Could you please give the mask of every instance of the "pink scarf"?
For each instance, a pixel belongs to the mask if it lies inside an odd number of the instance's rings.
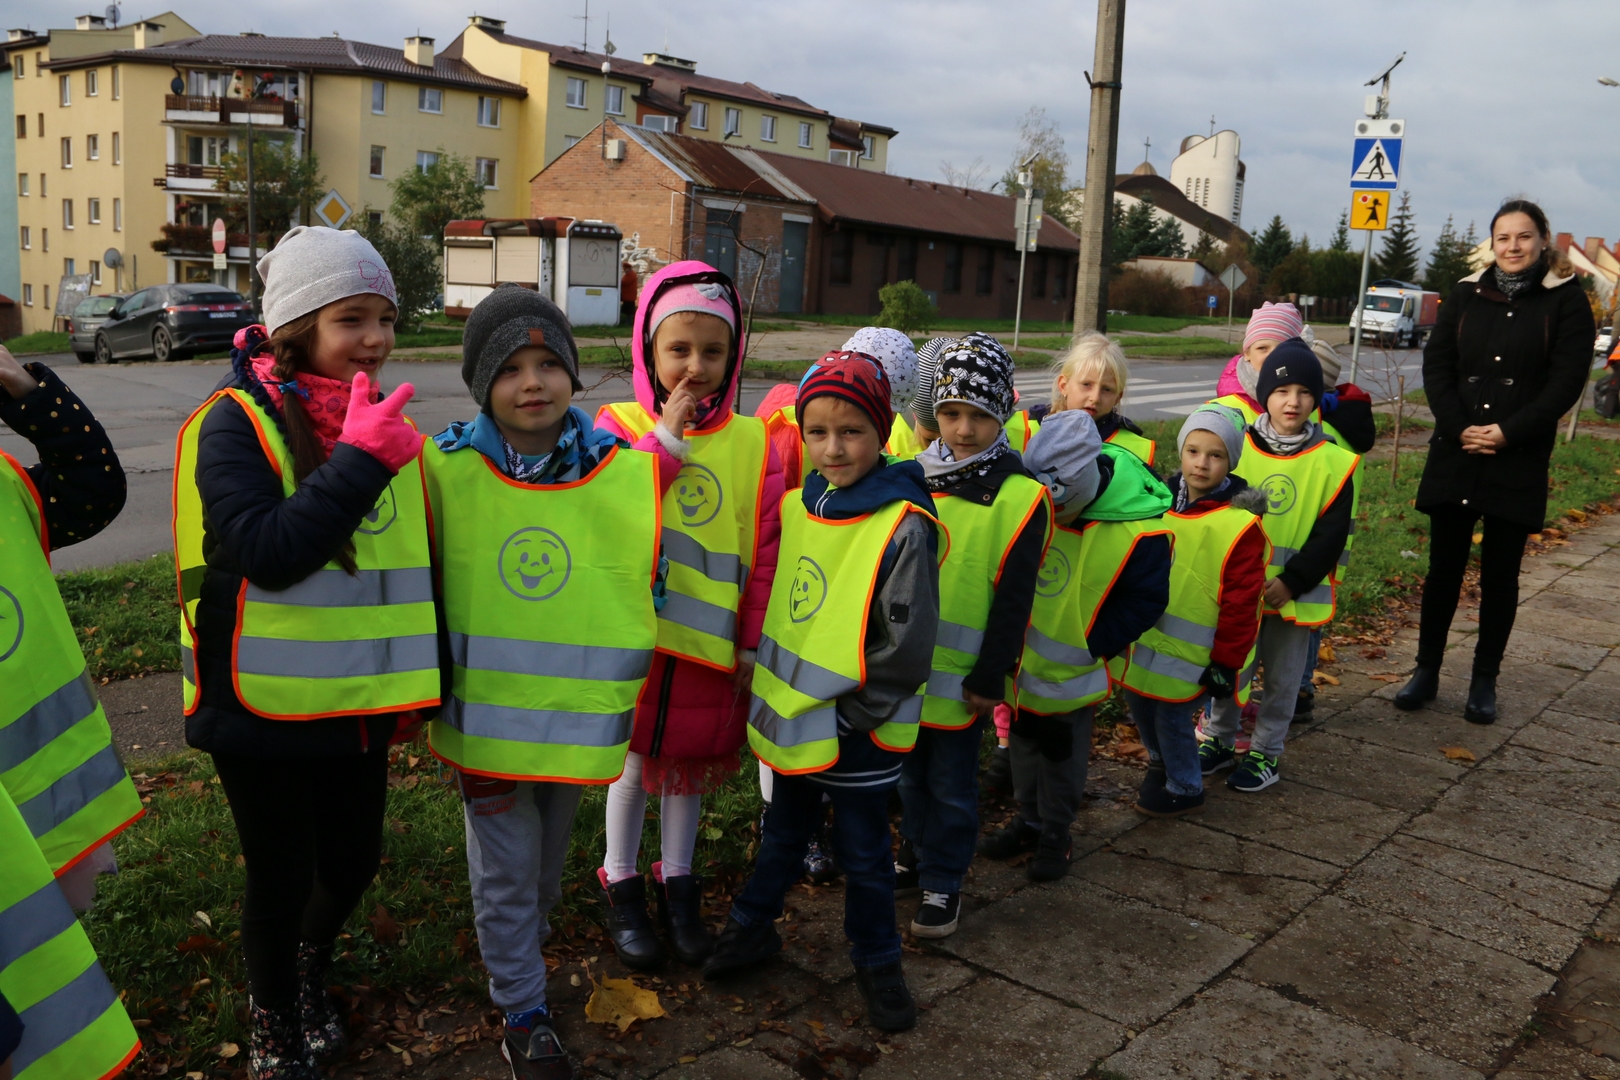
[[[325,450],[329,456],[342,432],[351,396],[351,383],[300,371],[295,373],[293,384]],[[272,403],[279,409],[283,409],[284,385],[273,373],[275,361],[272,356],[261,354],[251,360],[254,374],[263,385]],[[375,396],[380,397],[380,389]]]

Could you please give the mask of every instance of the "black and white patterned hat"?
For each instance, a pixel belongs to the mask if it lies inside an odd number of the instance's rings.
[[[1014,361],[998,340],[983,332],[974,332],[959,340],[948,344],[941,352],[934,384],[933,402],[935,409],[947,402],[962,402],[976,407],[1004,422],[1012,416],[1015,404],[1013,377],[1015,369]]]

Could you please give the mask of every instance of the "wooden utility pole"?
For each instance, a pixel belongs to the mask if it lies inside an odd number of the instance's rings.
[[[1076,334],[1086,329],[1106,330],[1108,287],[1108,251],[1111,240],[1111,221],[1118,143],[1125,0],[1098,0],[1097,29],[1093,74],[1087,76],[1091,87],[1090,118],[1074,324]]]

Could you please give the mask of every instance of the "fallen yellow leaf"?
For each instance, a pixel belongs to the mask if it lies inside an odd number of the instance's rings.
[[[1336,654],[1334,646],[1324,643],[1319,646],[1318,655],[1318,663],[1332,663],[1336,661]]]
[[[239,1045],[233,1042],[223,1042],[215,1049],[218,1056],[223,1059],[229,1059],[235,1057],[239,1052]]]
[[[1578,522],[1582,522],[1586,521],[1588,516],[1583,510],[1577,509],[1571,509],[1566,512],[1566,516],[1572,520]]]
[[[1330,685],[1337,686],[1341,685],[1341,681],[1337,677],[1318,670],[1313,676],[1312,680],[1314,684],[1319,685],[1325,684]]]
[[[1483,541],[1483,532],[1477,532],[1472,535],[1472,543],[1479,544]]]
[[[1473,762],[1477,760],[1475,754],[1467,748],[1459,746],[1448,746],[1439,748],[1445,757],[1450,760]]]
[[[667,1015],[654,991],[644,989],[627,979],[604,978],[594,989],[586,1005],[586,1018],[593,1022],[616,1025],[622,1033],[636,1021],[662,1017]]]

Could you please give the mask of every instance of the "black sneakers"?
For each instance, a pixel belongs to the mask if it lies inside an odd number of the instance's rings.
[[[909,840],[902,838],[895,861],[895,872],[896,876],[895,893],[896,897],[912,895],[919,891],[919,881],[918,858]]]
[[[549,1011],[542,1007],[524,1015],[528,1022],[526,1027],[507,1025],[501,1047],[502,1056],[508,1062],[513,1080],[572,1080],[578,1075],[552,1026]]]
[[[1251,793],[1261,791],[1280,781],[1279,758],[1265,755],[1258,751],[1250,750],[1239,762],[1233,773],[1226,781],[1228,787],[1237,791]]]
[[[1021,853],[1035,850],[1040,834],[1040,830],[1031,825],[1020,815],[1015,815],[1007,825],[996,831],[979,839],[977,843],[977,853],[988,858],[1002,860],[1011,858]]]
[[[731,916],[703,968],[703,979],[708,980],[724,977],[750,968],[778,954],[782,948],[782,942],[773,922],[747,927]]]
[[[868,1021],[881,1032],[895,1033],[914,1028],[917,1018],[917,1007],[904,978],[901,962],[897,961],[877,967],[857,967],[855,971],[857,984],[866,1003]]]
[[[1290,724],[1308,722],[1314,718],[1314,692],[1308,693],[1302,690],[1297,695],[1295,708]]]
[[[1034,856],[1027,865],[1026,874],[1029,880],[1036,882],[1055,881],[1065,876],[1071,864],[1073,847],[1071,834],[1066,826],[1061,828],[1046,828],[1041,830]]]
[[[1138,812],[1154,817],[1175,817],[1201,809],[1205,801],[1205,794],[1201,791],[1193,795],[1178,795],[1169,791],[1167,787],[1161,785],[1153,789],[1144,788],[1139,795],[1134,807]]]
[[[1202,775],[1208,776],[1223,769],[1233,767],[1237,758],[1236,752],[1233,746],[1221,742],[1216,738],[1211,738],[1199,744],[1198,751]]]
[[[922,902],[911,924],[911,929],[914,935],[921,938],[940,939],[950,936],[957,929],[960,911],[961,894],[957,892],[946,893],[924,889],[922,893]]]

